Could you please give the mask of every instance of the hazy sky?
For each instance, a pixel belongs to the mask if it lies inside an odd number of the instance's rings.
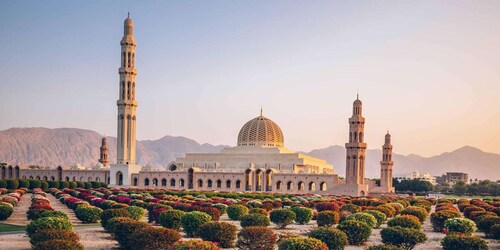
[[[286,145],[293,150],[307,150],[345,144],[348,136],[348,119],[358,89],[364,106],[366,140],[370,148],[380,148],[386,129],[390,129],[396,153],[414,153],[428,156],[456,149],[464,145],[476,146],[486,151],[500,153],[500,1],[231,1],[0,1],[0,130],[16,127],[72,127],[90,129],[108,135],[116,136],[116,100],[118,96],[120,40],[123,33],[123,21],[129,10],[134,21],[137,46],[137,61],[138,139],[157,139],[165,135],[186,136],[202,143],[235,145],[238,132],[245,122],[257,116],[262,105],[266,116],[278,123],[284,132]]]

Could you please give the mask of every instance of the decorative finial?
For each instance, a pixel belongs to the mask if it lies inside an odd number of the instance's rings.
[[[357,100],[359,100],[359,88],[357,91]]]
[[[389,130],[387,128],[387,134],[389,134]]]
[[[130,12],[128,12],[128,18],[130,18]]]
[[[260,115],[261,116],[263,116],[263,109],[261,104]]]

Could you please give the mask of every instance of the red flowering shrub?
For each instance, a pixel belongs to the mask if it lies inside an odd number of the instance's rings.
[[[159,227],[148,226],[139,228],[133,232],[130,238],[130,249],[166,249],[174,243],[180,240],[180,234],[175,230]]]
[[[255,250],[273,250],[278,238],[276,234],[273,230],[266,227],[258,227],[260,226],[255,227],[251,226],[252,227],[245,227],[238,233],[237,238],[237,246],[242,249]]]
[[[318,202],[315,207],[318,212],[326,211],[330,211],[339,212],[340,208],[338,204],[334,202]]]

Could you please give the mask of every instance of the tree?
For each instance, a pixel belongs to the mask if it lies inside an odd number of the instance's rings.
[[[453,193],[460,196],[464,195],[467,191],[467,187],[465,183],[463,181],[459,181],[453,185]]]

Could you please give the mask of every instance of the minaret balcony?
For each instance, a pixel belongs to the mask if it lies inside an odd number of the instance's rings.
[[[119,70],[119,74],[132,74],[137,75],[137,69],[128,67],[120,67]]]
[[[345,147],[348,148],[362,148],[366,149],[367,148],[367,144],[365,143],[345,143]]]

